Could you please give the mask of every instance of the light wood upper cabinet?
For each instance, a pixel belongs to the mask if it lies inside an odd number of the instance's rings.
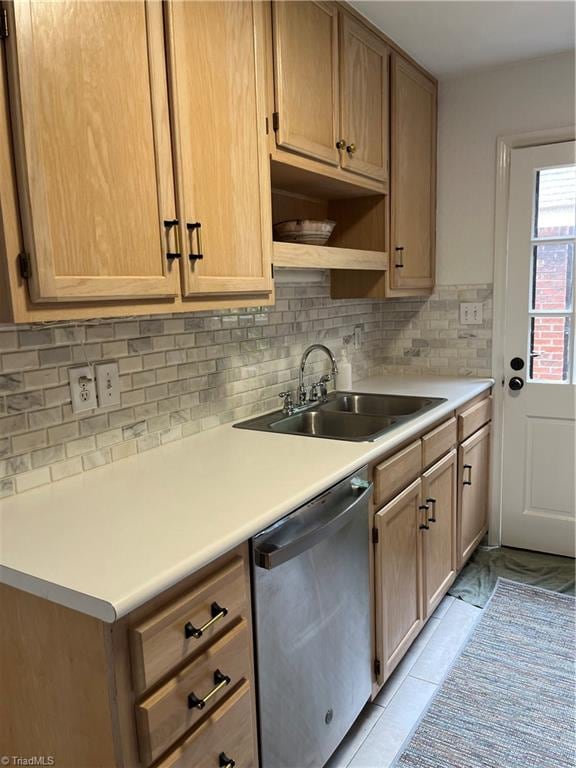
[[[279,147],[337,166],[340,161],[337,147],[339,122],[338,63],[338,12],[335,3],[307,1],[301,2],[278,0],[272,3],[273,27],[274,91],[277,118],[276,141]]]
[[[430,291],[434,287],[435,272],[436,162],[436,85],[413,65],[394,52],[392,56],[391,79],[391,251],[390,282],[391,288],[414,293]]]
[[[170,54],[170,77],[177,174],[177,195],[182,225],[184,296],[269,293],[272,289],[271,264],[271,199],[265,111],[264,8],[261,2],[175,2],[166,5]]]
[[[480,541],[487,530],[488,520],[488,511],[490,488],[490,425],[489,423],[470,437],[459,446],[458,489],[459,497],[458,544],[459,566],[463,565]]]
[[[421,628],[423,620],[422,581],[421,565],[422,559],[422,541],[420,525],[423,520],[423,513],[421,509],[421,481],[419,478],[375,515],[375,524],[378,534],[378,542],[375,553],[376,632],[377,656],[381,663],[381,682],[390,675]]]
[[[388,180],[388,65],[389,53],[387,47],[380,38],[346,14],[340,14],[340,58],[341,128],[340,135],[346,146],[341,152],[341,165],[347,170],[381,181]]]
[[[48,302],[169,297],[179,293],[179,269],[166,258],[166,252],[175,250],[174,231],[166,231],[163,220],[174,220],[175,212],[161,4],[153,2],[108,3],[23,1],[7,5],[10,34],[6,40],[24,242],[30,261],[30,291],[33,301]]]
[[[423,569],[425,616],[430,616],[437,606],[455,577],[457,565],[456,538],[457,501],[456,493],[457,463],[456,450],[452,450],[449,454],[439,461],[423,475],[423,504],[427,506],[427,529],[423,529]]]

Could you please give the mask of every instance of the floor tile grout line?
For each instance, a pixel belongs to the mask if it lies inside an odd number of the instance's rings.
[[[349,761],[346,764],[345,768],[349,768],[350,765],[361,748],[364,744],[367,739],[372,732],[376,725],[384,714],[384,708],[379,708],[383,710],[378,717],[374,722],[374,723],[351,756]]]

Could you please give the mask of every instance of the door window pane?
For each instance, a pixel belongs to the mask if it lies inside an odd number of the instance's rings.
[[[573,279],[574,244],[570,242],[553,242],[533,246],[533,276],[532,309],[543,311],[570,311],[572,303]]]
[[[535,238],[555,237],[573,237],[576,233],[576,166],[557,167],[538,171],[536,183]]]
[[[531,318],[530,351],[530,379],[538,381],[567,381],[569,369],[569,357],[570,317],[559,316],[555,317],[537,316]]]

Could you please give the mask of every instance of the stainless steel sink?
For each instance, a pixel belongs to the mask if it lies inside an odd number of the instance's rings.
[[[317,402],[289,416],[280,410],[233,425],[237,428],[351,441],[372,441],[409,420],[415,418],[445,402],[445,398],[432,398],[390,395],[379,395],[337,391],[329,394],[326,402]]]
[[[390,428],[397,420],[386,416],[364,415],[329,410],[322,408],[315,410],[310,410],[285,417],[271,424],[272,431],[294,434],[299,434],[348,440],[369,440],[375,435],[380,434]]]
[[[334,393],[333,397],[323,406],[326,410],[357,414],[392,416],[408,416],[417,412],[419,414],[437,405],[443,399],[412,396],[385,395],[352,393]]]

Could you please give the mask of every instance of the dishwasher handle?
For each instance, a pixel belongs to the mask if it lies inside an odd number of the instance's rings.
[[[312,525],[302,531],[300,535],[278,546],[274,544],[273,537],[267,537],[263,546],[259,546],[258,540],[254,540],[254,559],[256,566],[269,570],[273,569],[296,557],[337,532],[351,520],[359,506],[367,502],[373,491],[373,483],[354,477],[350,482],[349,491],[344,497],[338,500],[338,504],[328,519],[320,525]],[[298,511],[289,516],[298,515]]]

